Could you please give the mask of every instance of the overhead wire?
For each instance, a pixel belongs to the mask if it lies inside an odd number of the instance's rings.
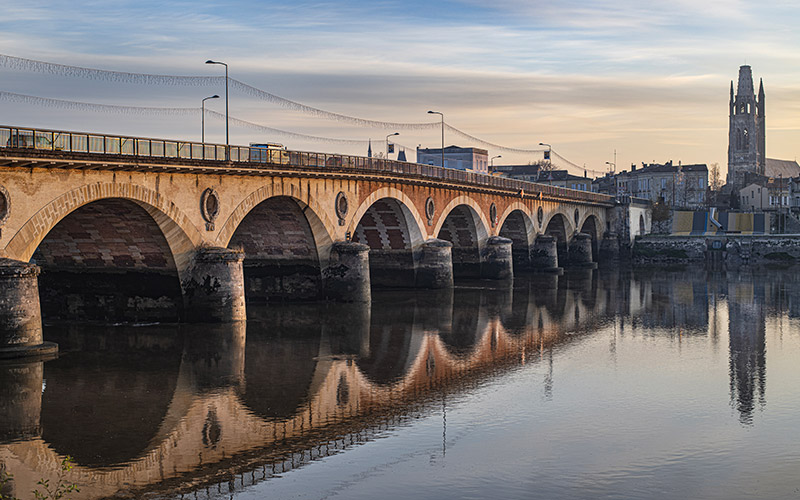
[[[60,64],[0,54],[0,67],[21,71],[27,71],[87,79],[150,85],[183,86],[205,86],[218,85],[226,80],[224,76],[199,76],[165,75],[116,71]],[[240,93],[312,116],[368,128],[415,130],[434,130],[441,126],[438,122],[392,122],[367,119],[321,109],[278,96],[235,79],[228,78],[229,87]],[[538,149],[514,148],[490,142],[467,133],[445,122],[445,129],[455,135],[496,151],[521,154],[543,154],[546,150]],[[249,122],[241,121],[240,126],[289,135],[302,136],[311,140],[315,137],[281,130]],[[568,160],[551,149],[551,162],[553,156],[568,167],[602,176],[603,172],[582,167]],[[326,138],[326,142],[339,142],[345,143],[349,140]],[[164,108],[178,110],[195,108]],[[36,96],[26,96],[34,100]],[[138,107],[126,107],[132,110]]]
[[[111,113],[118,113],[146,115],[199,116],[203,109],[190,107],[184,108],[129,106],[104,104],[48,98],[4,91],[0,91],[0,101],[7,101],[72,110]],[[230,123],[237,126],[271,134],[318,142],[367,146],[369,139],[347,139],[319,136],[284,130],[266,126],[234,117],[229,117]],[[225,115],[216,111],[205,109],[206,116],[225,121]],[[396,145],[408,149],[405,145],[395,141]]]

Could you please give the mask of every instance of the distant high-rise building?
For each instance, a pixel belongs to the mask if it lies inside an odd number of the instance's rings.
[[[746,173],[752,173],[765,176],[766,166],[765,135],[765,101],[763,84],[760,80],[758,96],[755,96],[751,67],[745,65],[740,67],[736,94],[735,96],[733,82],[731,80],[729,110],[729,129],[728,172],[727,183],[738,188],[744,187]]]

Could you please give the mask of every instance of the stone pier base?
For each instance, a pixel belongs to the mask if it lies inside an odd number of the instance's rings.
[[[559,267],[558,255],[556,239],[554,237],[546,235],[539,235],[536,239],[533,247],[531,251],[531,267],[533,271],[553,273],[563,273],[563,269]]]
[[[365,302],[370,301],[371,293],[370,284],[369,247],[364,244],[352,242],[335,242],[332,246],[328,268],[323,270],[323,277],[325,296],[330,300],[344,302]]]
[[[484,252],[484,257],[482,265],[482,277],[488,279],[503,280],[513,278],[513,265],[512,240],[497,236],[492,236],[487,240]]]
[[[453,287],[452,243],[441,239],[429,239],[422,246],[416,272],[416,284],[418,288],[437,289]]]
[[[597,267],[597,263],[593,262],[592,253],[592,239],[591,235],[583,233],[579,233],[575,235],[570,243],[569,250],[569,267],[576,268],[587,268],[592,269]]]
[[[245,320],[246,316],[243,269],[244,252],[216,247],[209,247],[198,250],[187,276],[182,283],[185,303],[185,322],[231,322]]]
[[[58,347],[55,343],[43,342],[42,326],[37,277],[40,271],[38,266],[9,259],[0,259],[0,359],[14,358],[28,356],[44,356],[56,354]]]
[[[620,255],[619,241],[616,233],[606,233],[600,245],[599,256],[599,262],[605,264],[614,264],[619,261]]]

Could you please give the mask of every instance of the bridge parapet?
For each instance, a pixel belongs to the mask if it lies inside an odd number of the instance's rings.
[[[163,160],[171,160],[171,164],[191,167],[200,164],[210,164],[227,168],[238,174],[241,168],[268,169],[277,167],[318,168],[395,174],[428,178],[516,192],[523,196],[547,197],[612,206],[615,200],[612,196],[454,169],[422,164],[375,158],[347,155],[288,150],[280,148],[270,148],[226,145],[175,140],[6,126],[0,126],[0,150],[28,151],[32,150],[53,153],[62,158],[72,158],[76,155],[89,155],[114,161],[128,162],[143,158]],[[229,149],[228,161],[225,149]]]

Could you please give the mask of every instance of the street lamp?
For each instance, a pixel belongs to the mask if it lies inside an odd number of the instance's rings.
[[[206,100],[219,98],[219,95],[215,95],[207,97],[202,99],[201,104],[201,112],[202,116],[201,120],[202,126],[201,142],[204,144],[205,143],[204,128],[204,115],[205,117],[204,109],[205,111],[204,105]]]
[[[389,157],[389,145],[388,138],[393,136],[397,136],[401,134],[399,132],[395,132],[386,136],[386,158],[388,161]]]
[[[493,160],[496,158],[502,158],[502,156],[500,155],[499,155],[492,157],[490,160],[490,167],[493,171]]]
[[[207,60],[205,64],[214,64],[223,65],[225,68],[225,97],[226,119],[226,160],[230,159],[229,129],[229,112],[228,85],[228,66],[226,63],[212,60]]]
[[[441,132],[442,136],[441,147],[441,166],[443,167],[445,166],[444,161],[444,120],[443,113],[435,111],[430,111],[430,110],[426,112],[429,114],[437,114],[441,116]]]

